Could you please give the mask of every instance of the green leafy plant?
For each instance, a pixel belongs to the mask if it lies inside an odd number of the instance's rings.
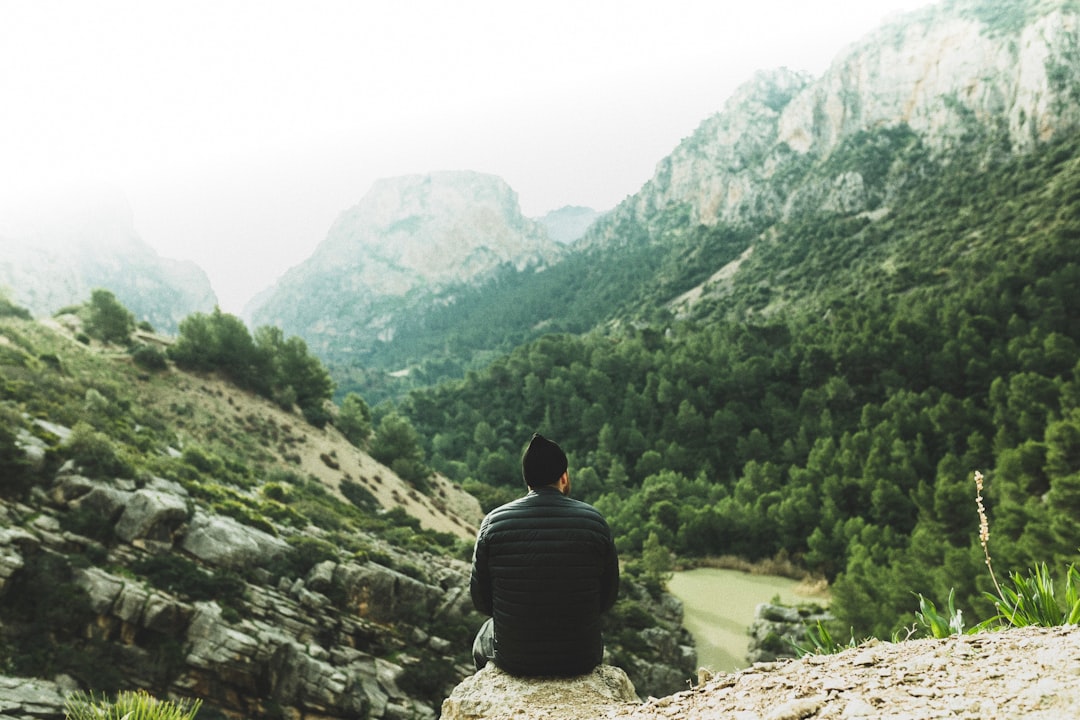
[[[120,691],[112,702],[105,697],[96,697],[91,693],[78,692],[70,696],[65,705],[66,719],[71,720],[193,720],[201,706],[201,700],[164,701],[155,698],[144,691]]]
[[[799,657],[810,655],[824,655],[835,654],[858,646],[852,632],[847,643],[842,644],[836,640],[825,625],[819,619],[813,627],[808,627],[806,634],[807,644],[791,643]]]
[[[955,606],[955,589],[950,589],[947,604],[948,614],[941,614],[932,601],[919,594],[920,608],[915,614],[917,627],[923,629],[929,636],[940,639],[964,633],[964,625],[962,611]]]
[[[984,626],[999,622],[1018,627],[1031,626],[1052,627],[1080,622],[1080,571],[1073,564],[1067,569],[1063,604],[1059,601],[1054,589],[1054,582],[1045,563],[1040,563],[1028,573],[1027,578],[1018,572],[1011,574],[1012,587],[999,588],[999,595],[985,593],[986,597],[994,603],[998,614],[986,621]]]

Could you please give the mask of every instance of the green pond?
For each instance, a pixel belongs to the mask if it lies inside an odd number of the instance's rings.
[[[797,581],[781,577],[749,574],[738,570],[701,568],[676,573],[668,585],[669,591],[684,603],[684,624],[695,640],[698,656],[698,666],[707,668],[715,672],[731,672],[748,667],[745,657],[749,639],[748,629],[753,621],[755,609],[759,603],[773,601],[778,595],[782,602],[793,604],[811,599],[796,593]]]

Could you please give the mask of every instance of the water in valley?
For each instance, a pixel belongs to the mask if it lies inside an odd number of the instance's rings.
[[[773,601],[778,595],[781,602],[791,604],[813,600],[797,592],[798,581],[787,578],[764,575],[755,575],[736,570],[709,568],[699,568],[676,573],[668,585],[669,591],[684,603],[685,613],[684,624],[694,638],[698,654],[698,665],[716,672],[730,672],[747,667],[745,656],[749,639],[748,629],[753,620],[755,608],[759,603]]]

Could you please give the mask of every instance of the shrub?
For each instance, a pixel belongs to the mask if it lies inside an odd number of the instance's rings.
[[[0,317],[14,317],[26,320],[32,320],[32,315],[28,310],[11,302],[6,296],[0,294]]]
[[[340,491],[352,504],[362,509],[373,511],[378,509],[381,506],[376,497],[361,484],[351,480],[342,480],[340,484]]]
[[[92,337],[108,343],[126,343],[135,327],[134,316],[116,298],[112,292],[102,289],[94,289],[87,309],[86,332]]]
[[[292,551],[278,557],[265,568],[274,576],[285,577],[292,579],[305,577],[315,565],[328,560],[336,560],[338,556],[337,548],[330,543],[320,539],[304,535],[287,537],[286,542],[292,547]]]
[[[161,371],[166,369],[168,365],[166,357],[164,353],[158,349],[149,345],[141,344],[132,353],[132,360],[139,366],[149,371]]]
[[[137,691],[120,691],[112,702],[104,697],[97,698],[91,693],[78,692],[68,697],[65,705],[66,717],[70,720],[192,720],[201,706],[201,700],[160,701],[141,690]]]
[[[60,518],[61,526],[64,530],[95,540],[104,544],[109,544],[114,538],[114,518],[103,515],[98,509],[89,507],[80,507],[76,510],[71,510]]]
[[[134,469],[115,446],[111,439],[102,433],[95,430],[87,423],[80,421],[74,427],[66,449],[68,456],[85,472],[92,475],[130,478],[134,476]]]
[[[246,587],[243,580],[236,574],[228,571],[210,572],[203,570],[191,561],[178,555],[162,554],[139,559],[130,566],[132,571],[147,578],[157,588],[170,593],[186,597],[194,601],[209,600],[216,600],[224,606],[238,605],[242,599]]]
[[[0,484],[0,495],[20,496],[32,486],[33,478],[32,468],[23,451],[18,445],[15,429],[24,425],[21,417],[18,412],[5,406],[0,406],[0,476],[3,480]]]

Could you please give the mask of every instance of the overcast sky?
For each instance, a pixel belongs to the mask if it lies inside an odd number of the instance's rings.
[[[930,4],[927,0],[508,0],[180,0],[0,0],[0,191],[8,197],[61,183],[105,183],[127,194],[137,233],[163,256],[194,260],[207,271],[224,310],[238,314],[247,300],[311,254],[339,213],[357,202],[378,178],[442,170],[475,170],[500,175],[517,191],[524,214],[535,217],[568,204],[607,209],[639,190],[661,160],[758,69],[784,66],[820,75],[839,52],[897,12]]]

